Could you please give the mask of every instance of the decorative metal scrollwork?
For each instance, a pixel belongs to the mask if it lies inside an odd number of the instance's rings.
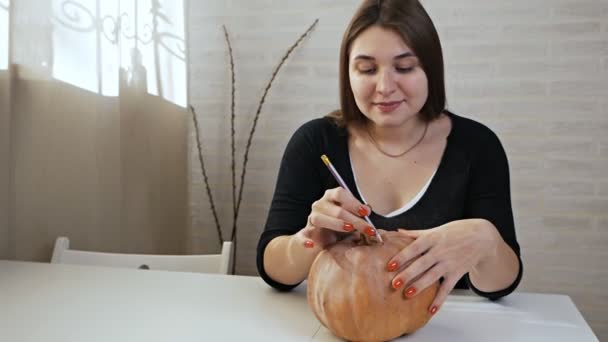
[[[118,44],[120,39],[135,40],[137,44],[147,45],[152,44],[162,48],[178,59],[185,61],[186,50],[184,38],[172,32],[158,32],[158,25],[160,21],[171,26],[171,19],[163,12],[159,1],[153,1],[147,18],[139,18],[135,12],[135,17],[124,11],[116,16],[106,15],[101,17],[90,9],[74,0],[61,1],[60,12],[53,15],[53,20],[67,29],[82,33],[96,31],[100,32],[103,37],[112,44]],[[138,23],[146,22],[142,25]]]

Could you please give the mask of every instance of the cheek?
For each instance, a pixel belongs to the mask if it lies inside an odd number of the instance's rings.
[[[428,80],[424,72],[420,71],[413,74],[403,80],[403,87],[406,93],[412,96],[420,96],[424,97],[428,96]]]
[[[356,99],[361,100],[365,98],[370,96],[371,93],[373,93],[373,84],[368,78],[352,75],[350,77],[351,88]]]

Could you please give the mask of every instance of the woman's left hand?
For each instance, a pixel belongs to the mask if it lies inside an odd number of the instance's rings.
[[[497,230],[490,222],[480,219],[469,219],[467,220],[453,221],[435,228],[424,230],[409,230],[399,229],[399,232],[416,240],[395,255],[388,263],[387,268],[390,272],[396,272],[391,284],[393,288],[400,289],[403,285],[407,285],[404,289],[404,296],[411,298],[442,278],[444,278],[433,302],[428,309],[433,315],[440,308],[447,296],[462,276],[472,270],[487,257],[496,252],[497,246],[501,238]]]

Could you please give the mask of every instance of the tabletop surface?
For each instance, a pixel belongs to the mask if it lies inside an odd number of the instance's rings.
[[[56,342],[83,341],[208,341],[212,340],[233,341],[339,341],[316,318],[307,305],[305,284],[290,292],[281,293],[272,289],[257,277],[120,269],[99,267],[7,261],[0,260],[0,341],[38,341]],[[595,336],[569,297],[562,295],[522,293],[516,292],[497,302],[470,295],[452,294],[440,310],[425,327],[399,341],[598,341]]]

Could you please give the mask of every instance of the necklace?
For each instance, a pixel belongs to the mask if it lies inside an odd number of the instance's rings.
[[[384,151],[379,145],[369,130],[370,129],[366,130],[373,144],[379,152],[380,152],[386,156],[393,158],[397,158],[402,156],[408,153],[409,152],[421,143],[425,136],[427,132],[428,128],[428,122],[426,122],[424,130],[422,135],[419,140],[410,147],[403,152],[396,154],[392,154]]]

